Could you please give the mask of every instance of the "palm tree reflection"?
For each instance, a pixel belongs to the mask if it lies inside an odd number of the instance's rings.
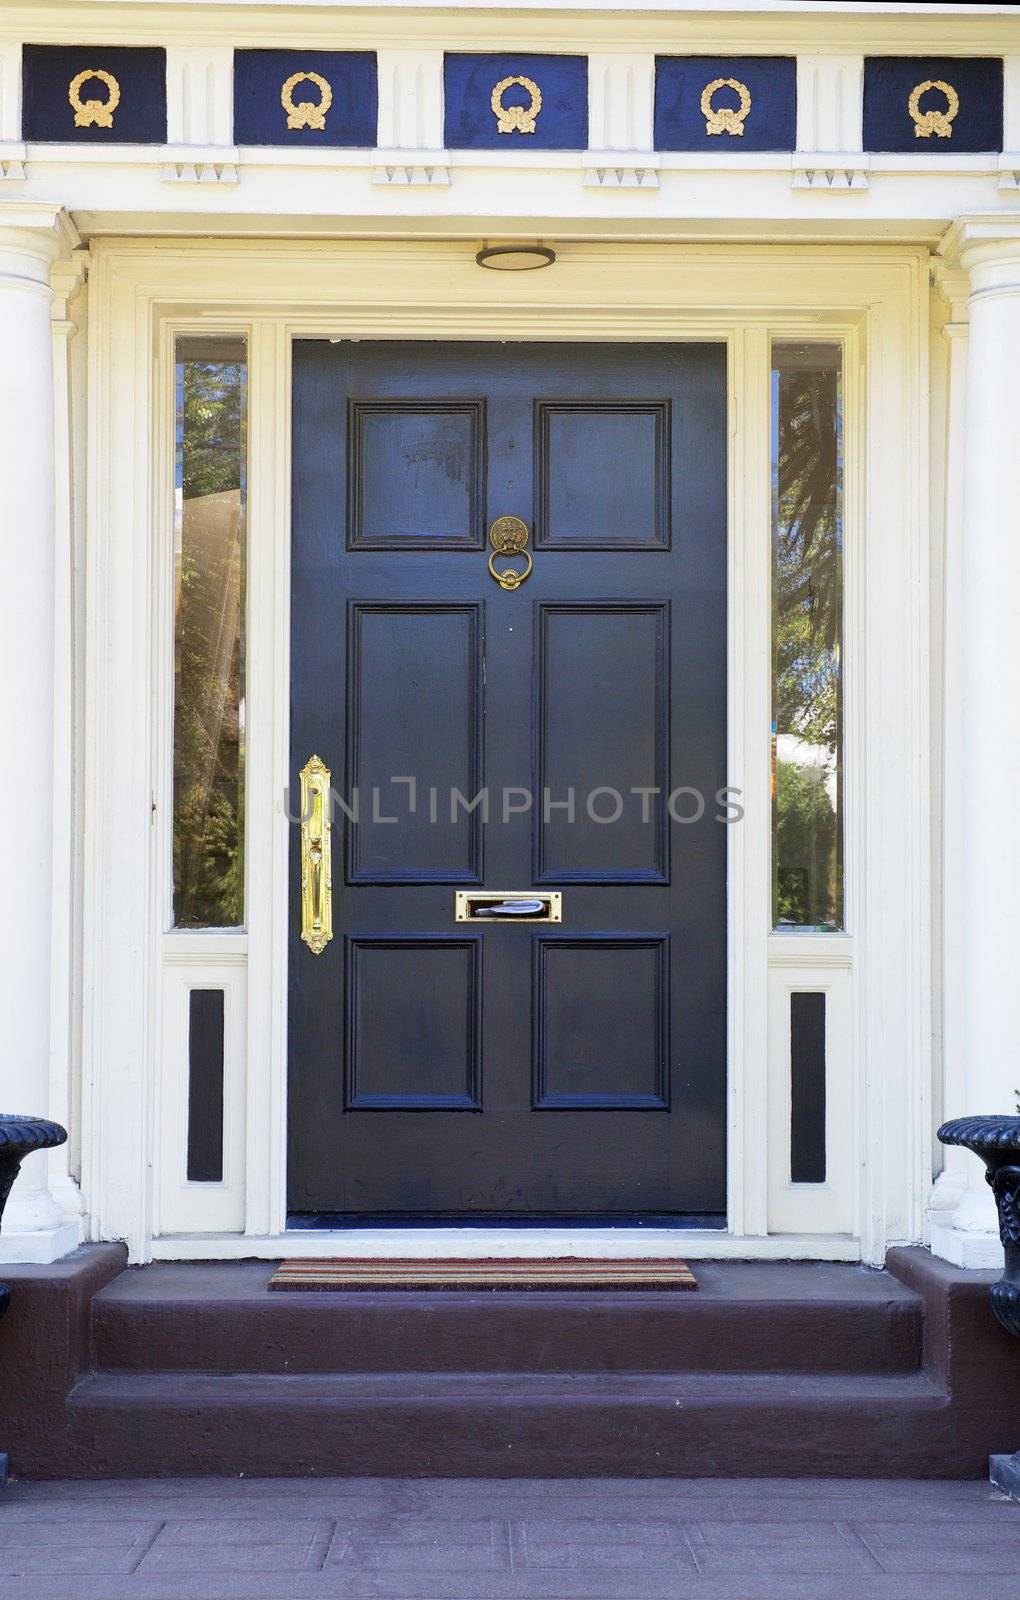
[[[843,605],[841,380],[839,347],[829,345],[782,345],[775,348],[773,378],[773,885],[775,926],[839,928],[843,921],[842,796],[842,647]]]

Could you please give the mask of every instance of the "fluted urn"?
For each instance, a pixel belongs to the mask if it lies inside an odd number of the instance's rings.
[[[990,1293],[993,1310],[1000,1324],[1012,1335],[1020,1337],[1020,1116],[988,1115],[960,1118],[943,1124],[938,1130],[938,1138],[944,1144],[968,1148],[986,1164],[986,1180],[992,1189],[997,1205],[1000,1235],[1005,1253],[1005,1270],[1002,1279],[992,1285]]]
[[[0,1114],[0,1226],[7,1200],[24,1159],[35,1151],[63,1144],[67,1138],[67,1131],[57,1123],[30,1116]],[[0,1316],[6,1308],[9,1296],[6,1286],[0,1284]]]

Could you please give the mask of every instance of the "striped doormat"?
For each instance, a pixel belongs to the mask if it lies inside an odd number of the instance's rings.
[[[538,1258],[420,1260],[397,1258],[352,1258],[332,1260],[294,1258],[282,1261],[268,1282],[271,1291],[390,1290],[696,1290],[698,1281],[683,1260]]]

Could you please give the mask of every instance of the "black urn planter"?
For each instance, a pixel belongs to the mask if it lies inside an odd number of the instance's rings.
[[[0,1114],[0,1226],[7,1200],[24,1158],[35,1151],[63,1144],[67,1138],[67,1131],[58,1124],[35,1117]],[[0,1283],[0,1317],[6,1309],[9,1298],[9,1289]]]
[[[937,1131],[942,1144],[966,1147],[983,1160],[986,1167],[986,1180],[992,1188],[998,1211],[1000,1235],[1005,1251],[1004,1277],[991,1286],[990,1295],[995,1317],[1010,1334],[1020,1338],[1020,1116],[988,1115],[957,1119],[943,1124]]]

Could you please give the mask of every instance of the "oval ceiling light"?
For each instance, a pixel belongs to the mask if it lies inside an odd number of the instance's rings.
[[[551,265],[556,260],[555,252],[550,248],[539,245],[497,245],[484,247],[478,251],[475,258],[478,265],[494,270],[507,271],[523,271],[534,270]]]

